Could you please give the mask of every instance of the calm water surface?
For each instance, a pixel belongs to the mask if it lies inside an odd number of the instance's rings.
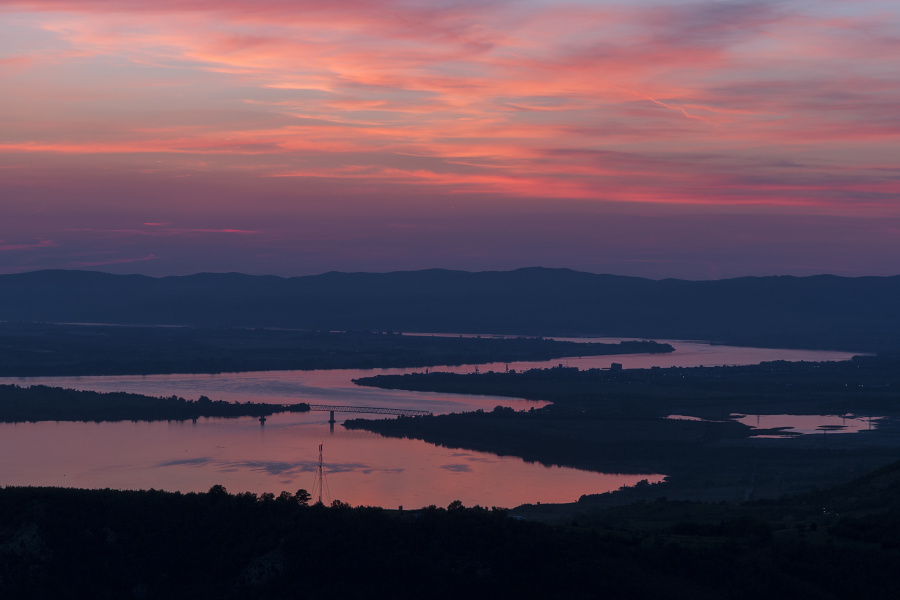
[[[74,487],[203,491],[218,483],[232,491],[275,492],[313,488],[319,443],[324,443],[328,487],[331,497],[356,505],[419,507],[430,504],[445,506],[457,498],[467,505],[514,506],[526,502],[572,502],[583,494],[607,492],[643,479],[661,481],[662,475],[644,474],[614,475],[530,464],[513,457],[442,448],[419,441],[392,439],[327,424],[328,413],[274,415],[262,426],[254,418],[204,419],[193,422],[83,423],[55,422],[0,424],[0,485],[54,485]],[[518,410],[544,404],[507,398],[383,390],[355,386],[350,379],[380,373],[404,373],[422,369],[385,369],[377,370],[287,371],[218,374],[96,377],[4,378],[0,383],[39,384],[100,391],[126,391],[160,396],[177,395],[192,399],[204,394],[214,399],[280,403],[296,402],[418,409],[442,413],[510,406]],[[615,361],[627,368],[735,364],[753,364],[766,360],[846,360],[850,353],[727,347],[675,341],[676,352],[664,355],[631,355],[559,359],[554,361],[505,363],[478,366],[481,371],[554,366],[561,363],[582,368],[607,367]],[[473,372],[474,365],[438,368],[458,372]],[[582,341],[617,341],[601,338],[578,338]]]

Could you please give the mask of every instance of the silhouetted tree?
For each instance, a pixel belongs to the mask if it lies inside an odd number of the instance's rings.
[[[305,489],[302,488],[297,491],[295,495],[295,499],[298,504],[302,506],[308,506],[311,498],[311,494]]]

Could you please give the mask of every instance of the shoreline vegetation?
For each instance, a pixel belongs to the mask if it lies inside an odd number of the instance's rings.
[[[683,502],[664,498],[605,510],[582,511],[552,525],[523,519],[519,511],[464,506],[457,500],[444,509],[432,506],[410,510],[311,504],[307,490],[276,494],[230,493],[219,484],[204,493],[13,487],[0,488],[0,596],[7,598],[55,598],[78,594],[99,598],[295,598],[299,589],[306,598],[372,599],[466,598],[498,600],[541,597],[658,599],[849,598],[894,599],[898,590],[894,567],[900,559],[900,463],[895,463],[841,486],[800,496],[739,504]]]
[[[135,375],[182,373],[208,373],[285,370],[400,368],[524,361],[538,361],[569,357],[645,353],[667,353],[675,350],[671,345],[652,341],[626,341],[618,343],[588,343],[550,340],[538,337],[497,338],[406,335],[396,332],[345,331],[341,332],[267,329],[110,326],[0,322],[0,377]]]
[[[308,403],[285,404],[241,403],[218,400],[214,401],[203,395],[195,402],[178,396],[156,397],[124,392],[106,392],[84,391],[39,385],[26,387],[14,385],[0,385],[0,422],[73,421],[149,421],[164,420],[175,421],[194,420],[205,417],[264,417],[283,412],[308,412],[310,407]]]
[[[837,484],[896,460],[900,428],[900,406],[896,405],[900,383],[900,360],[896,357],[857,357],[848,362],[818,363],[777,361],[753,366],[610,370],[566,368],[536,369],[519,373],[452,374],[439,372],[375,376],[356,380],[356,384],[396,389],[517,397],[552,402],[545,407],[519,412],[499,406],[495,410],[387,420],[353,419],[344,422],[346,428],[367,430],[387,436],[419,439],[434,444],[521,457],[526,461],[602,472],[666,474],[665,482],[601,495],[584,494],[580,505],[609,505],[664,496],[684,500],[739,501],[800,493],[825,485]],[[755,430],[728,417],[733,414],[845,415],[882,416],[874,430],[848,434],[793,435],[780,429]],[[666,419],[675,414],[696,417],[704,420]],[[535,515],[555,509],[533,506]]]

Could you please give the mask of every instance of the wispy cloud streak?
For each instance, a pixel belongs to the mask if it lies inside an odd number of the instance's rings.
[[[298,210],[308,207],[310,190],[327,183],[329,194],[366,195],[389,213],[398,194],[417,195],[425,203],[463,195],[492,198],[506,206],[523,198],[732,209],[743,207],[880,218],[899,215],[900,107],[900,6],[884,2],[738,0],[553,2],[549,0],[472,2],[209,0],[11,0],[0,3],[10,34],[0,49],[0,76],[14,93],[0,97],[0,156],[22,168],[0,171],[0,186],[25,178],[34,170],[73,165],[128,176],[191,178],[200,173],[293,185]],[[218,191],[217,199],[199,192],[189,209],[194,215],[222,201],[236,203],[235,192]]]

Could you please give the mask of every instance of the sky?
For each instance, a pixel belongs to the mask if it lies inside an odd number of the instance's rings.
[[[752,275],[897,275],[900,267],[900,1],[853,0],[714,1],[622,0],[573,1],[223,0],[0,0],[0,274],[55,268],[166,275],[230,271],[291,276],[331,271],[387,271],[441,268],[477,271],[542,266],[654,278],[716,279]]]

